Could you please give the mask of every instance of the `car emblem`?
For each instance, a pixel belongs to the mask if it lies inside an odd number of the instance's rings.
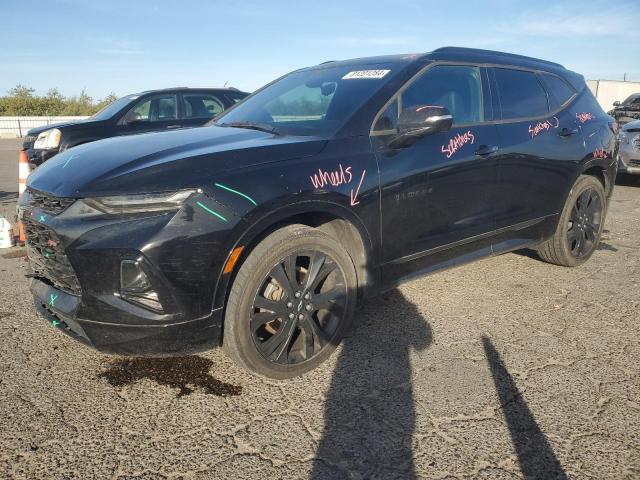
[[[58,244],[59,243],[53,240],[49,239],[47,242],[47,246],[54,248],[57,247]]]

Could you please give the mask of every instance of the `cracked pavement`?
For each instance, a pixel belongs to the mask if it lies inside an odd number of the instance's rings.
[[[352,332],[328,362],[306,376],[281,383],[255,378],[232,364],[220,350],[177,359],[128,359],[99,354],[62,335],[35,314],[27,287],[25,258],[0,258],[0,478],[231,479],[364,479],[368,478],[501,479],[529,478],[640,479],[640,188],[640,178],[616,187],[606,224],[607,234],[591,260],[575,270],[544,264],[530,252],[507,254],[418,279],[361,306]],[[0,164],[16,160],[16,152],[0,151]],[[11,212],[13,197],[0,198],[2,213]]]

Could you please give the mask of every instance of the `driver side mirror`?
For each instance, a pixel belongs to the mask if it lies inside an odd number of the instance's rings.
[[[453,117],[447,108],[441,106],[417,105],[401,111],[398,121],[398,135],[391,141],[390,146],[396,148],[410,145],[420,138],[432,134],[449,130],[453,122]]]

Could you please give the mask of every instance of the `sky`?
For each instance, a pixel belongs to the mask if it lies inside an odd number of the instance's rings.
[[[427,52],[442,46],[474,47],[528,55],[560,63],[590,79],[612,79],[640,81],[640,2],[636,0],[596,1],[499,0],[439,2],[412,0],[393,1],[279,0],[200,1],[188,0],[0,0],[0,96],[19,83],[34,88],[41,95],[54,86],[66,95],[76,95],[83,89],[96,100],[114,91],[119,96],[144,90],[180,86],[201,87],[232,86],[249,92],[289,71],[327,61],[385,54]]]

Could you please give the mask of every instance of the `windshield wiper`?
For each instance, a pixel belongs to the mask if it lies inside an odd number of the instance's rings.
[[[218,126],[227,127],[243,128],[256,130],[274,134],[275,135],[280,135],[282,134],[276,131],[275,127],[265,123],[252,122],[248,121],[241,121],[237,122],[234,122],[217,124]]]

